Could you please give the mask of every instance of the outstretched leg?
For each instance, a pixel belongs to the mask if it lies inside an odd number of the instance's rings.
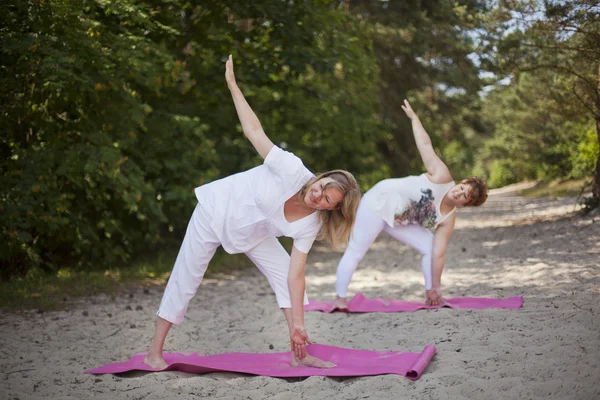
[[[337,296],[336,301],[336,305],[340,308],[345,307],[348,287],[351,281],[352,276],[358,265],[380,232],[384,229],[385,221],[374,213],[369,207],[363,196],[357,211],[356,220],[347,248],[337,268],[336,292]]]
[[[181,323],[190,301],[195,294],[202,280],[209,263],[220,243],[209,225],[210,218],[205,210],[198,204],[189,222],[186,233],[158,310],[154,337],[148,351],[148,355],[144,361],[147,365],[161,369],[167,366],[162,356],[163,347],[167,335],[172,325]]]
[[[432,288],[432,264],[433,242],[433,234],[428,230],[418,225],[408,225],[406,226],[400,226],[392,228],[388,226],[385,227],[386,232],[396,239],[416,249],[422,256],[422,270],[425,282],[426,291]]]

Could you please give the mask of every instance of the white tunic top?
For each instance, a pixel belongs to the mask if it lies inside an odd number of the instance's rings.
[[[413,224],[417,224],[429,229],[433,229],[455,212],[456,207],[443,216],[440,209],[441,202],[446,193],[455,185],[454,181],[444,184],[437,184],[430,181],[424,173],[420,175],[402,178],[382,180],[365,193],[364,197],[372,211],[382,218],[390,227]]]
[[[261,166],[206,184],[195,189],[196,196],[200,204],[211,216],[210,224],[225,250],[230,254],[241,253],[248,251],[269,237],[287,236],[294,239],[294,247],[304,253],[308,253],[321,227],[317,211],[290,224],[284,217],[284,203],[300,190],[314,176],[303,164],[297,156],[274,145]]]

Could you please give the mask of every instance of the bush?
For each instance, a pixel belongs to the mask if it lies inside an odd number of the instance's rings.
[[[165,243],[165,238],[181,238],[195,202],[193,187],[256,165],[261,161],[239,128],[234,108],[224,80],[224,60],[231,51],[236,61],[244,64],[237,75],[247,97],[274,143],[287,143],[315,171],[344,167],[359,174],[380,165],[373,151],[381,131],[376,115],[377,70],[369,41],[363,36],[361,22],[328,2],[248,2],[244,0],[225,2],[151,2],[147,1],[25,0],[18,2],[0,2],[0,11],[8,23],[0,31],[2,43],[0,50],[0,208],[0,266],[2,279],[24,275],[31,265],[50,271],[75,265],[83,269],[118,265]]]
[[[598,137],[593,127],[585,130],[579,135],[579,139],[577,145],[572,147],[573,149],[569,157],[572,165],[571,177],[578,178],[587,177],[593,175],[595,166],[598,159],[599,151]]]
[[[489,169],[489,178],[488,183],[490,187],[499,187],[507,185],[516,182],[516,177],[514,172],[514,168],[509,160],[495,160],[490,163]]]

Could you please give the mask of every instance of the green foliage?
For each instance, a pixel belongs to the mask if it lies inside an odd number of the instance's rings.
[[[554,74],[522,74],[516,84],[500,88],[489,94],[484,107],[486,118],[494,128],[491,138],[485,139],[475,160],[483,172],[483,176],[488,177],[492,188],[528,179],[552,180],[558,178],[580,178],[592,175],[597,156],[598,141],[596,134],[592,130],[593,121],[570,114],[566,115],[564,103],[553,98],[551,91],[555,90],[561,84],[560,80],[552,79],[549,86],[548,79]],[[571,106],[571,112],[576,113],[576,104]]]
[[[569,146],[570,151],[570,161],[573,167],[571,173],[571,177],[576,178],[582,178],[590,175],[590,171],[593,171],[594,167],[599,156],[599,147],[597,134],[590,123],[587,128],[585,123],[578,126],[580,127],[579,134],[576,146]]]
[[[386,134],[378,144],[378,151],[394,177],[423,172],[424,167],[414,142],[411,125],[401,108],[404,99],[409,99],[432,139],[434,146],[441,154],[449,156],[453,174],[457,176],[469,175],[473,167],[470,154],[477,144],[473,137],[484,131],[480,121],[479,93],[484,83],[471,56],[475,49],[473,31],[481,28],[488,9],[485,1],[464,1],[450,2],[442,1],[424,2],[419,0],[411,1],[363,1],[351,1],[350,10],[362,18],[373,41],[380,72],[379,110]],[[456,152],[459,148],[468,154],[460,155]]]
[[[487,95],[484,104],[485,123],[493,127],[490,136],[484,140],[476,157],[476,163],[484,176],[489,178],[490,186],[495,187],[528,179],[549,180],[587,177],[592,176],[598,153],[593,150],[597,148],[598,140],[596,134],[592,132],[594,121],[585,117],[585,107],[571,94],[575,78],[566,76],[555,70],[541,70],[518,74],[509,85],[499,86]]]
[[[8,33],[3,50],[3,69],[8,73],[2,83],[3,107],[2,122],[6,129],[2,139],[2,153],[7,156],[2,166],[2,209],[6,214],[2,227],[2,275],[23,274],[30,265],[40,264],[46,269],[57,269],[65,263],[87,266],[93,263],[107,265],[126,261],[133,250],[156,243],[162,224],[168,221],[156,197],[162,187],[146,177],[151,174],[159,175],[166,166],[144,148],[153,148],[151,141],[139,137],[155,138],[154,98],[168,97],[176,82],[155,85],[162,75],[178,78],[177,61],[164,52],[162,47],[145,38],[145,32],[152,31],[164,36],[169,35],[169,30],[143,17],[147,10],[142,6],[125,7],[125,2],[72,2],[24,3],[5,7],[14,24],[22,15],[28,13],[27,23]],[[179,143],[174,136],[179,125],[173,115],[163,115],[162,120],[172,126],[162,136],[161,141],[174,141],[174,150],[192,145],[191,136]],[[185,160],[178,166],[185,168]]]
[[[195,202],[193,187],[253,166],[261,161],[236,125],[237,117],[224,81],[224,61],[230,52],[234,55],[239,82],[272,139],[302,156],[308,166],[315,170],[342,168],[368,173],[380,167],[374,148],[382,129],[376,115],[377,71],[370,42],[357,19],[327,1],[305,2],[190,1],[80,0],[23,0],[0,4],[7,28],[1,30],[0,121],[0,211],[3,217],[0,232],[1,277],[23,276],[32,265],[52,272],[69,265],[82,268],[116,266],[128,262],[132,256],[169,243],[170,238],[181,238]]]
[[[177,0],[162,2],[147,0],[14,0],[0,3],[2,18],[0,57],[0,279],[25,275],[31,267],[55,272],[64,268],[118,267],[138,255],[167,244],[178,245],[195,202],[193,187],[257,165],[261,160],[243,135],[224,79],[224,60],[233,53],[237,80],[272,141],[298,154],[315,173],[341,167],[354,172],[365,190],[383,178],[421,172],[424,168],[415,146],[409,122],[399,106],[406,97],[411,100],[442,159],[447,163],[456,178],[481,173],[494,187],[527,178],[583,177],[589,175],[599,151],[588,115],[594,106],[597,42],[597,18],[579,14],[581,0],[573,7],[548,1],[545,19],[525,29],[505,30],[513,12],[525,10],[530,1],[508,2],[490,11],[488,2],[471,0],[456,1],[315,1]],[[511,86],[500,86],[482,98],[480,89],[492,80],[481,78],[480,69],[514,74]],[[584,24],[589,35],[552,30],[570,20]],[[555,68],[542,68],[533,61],[541,61]]]
[[[473,164],[474,160],[473,157],[474,153],[472,149],[468,147],[470,143],[461,143],[461,141],[454,139],[447,145],[446,145],[441,155],[441,157],[449,168],[456,180],[459,180],[465,177],[473,174]]]
[[[596,153],[596,159],[592,161],[595,146],[589,134],[582,136],[582,132],[595,123],[596,143],[600,140],[600,94],[598,61],[600,28],[600,8],[597,2],[586,0],[563,1],[559,0],[520,0],[499,3],[497,19],[488,21],[487,49],[495,56],[488,62],[498,73],[512,75],[511,88],[498,89],[506,93],[523,88],[518,94],[525,100],[516,121],[502,119],[493,123],[497,126],[507,123],[526,137],[516,138],[510,141],[526,147],[532,138],[539,142],[532,159],[536,164],[535,173],[528,174],[544,179],[590,176],[594,174],[593,197],[600,197],[600,159]],[[586,153],[581,154],[580,147]]]
[[[493,188],[494,187],[500,187],[518,181],[515,177],[515,171],[513,168],[513,166],[509,160],[502,160],[496,159],[491,162],[489,166],[488,179],[488,185]]]

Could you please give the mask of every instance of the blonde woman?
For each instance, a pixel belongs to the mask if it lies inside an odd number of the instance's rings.
[[[198,203],[193,214],[158,311],[154,337],[145,360],[145,364],[161,369],[167,366],[162,356],[164,341],[171,326],[182,322],[187,306],[199,287],[209,262],[220,244],[230,254],[245,253],[268,279],[288,324],[292,355],[292,364],[323,368],[333,366],[307,354],[305,344],[311,343],[304,324],[304,306],[307,302],[304,270],[308,253],[316,237],[323,239],[334,245],[347,242],[353,225],[361,193],[355,178],[344,170],[335,170],[314,176],[297,156],[274,145],[264,132],[258,119],[246,101],[235,80],[232,58],[228,57],[225,76],[244,133],[265,162],[260,166],[204,185],[195,189]],[[290,257],[277,240],[278,236],[292,237],[294,241]]]

